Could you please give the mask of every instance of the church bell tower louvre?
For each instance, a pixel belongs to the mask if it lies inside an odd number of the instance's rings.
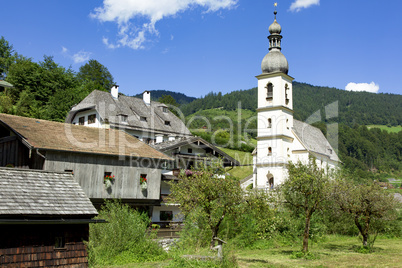
[[[263,59],[261,64],[262,74],[255,77],[258,79],[258,98],[257,111],[258,115],[257,132],[257,146],[254,161],[255,170],[253,183],[255,188],[271,188],[283,182],[287,174],[286,169],[286,164],[291,159],[292,144],[295,137],[292,132],[293,122],[293,109],[292,82],[294,78],[288,75],[289,66],[286,58],[281,51],[282,30],[280,25],[276,19],[277,12],[275,9],[274,16],[274,21],[269,27],[269,51]]]

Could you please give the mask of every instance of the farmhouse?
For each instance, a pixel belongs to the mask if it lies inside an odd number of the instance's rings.
[[[158,151],[134,137],[122,131],[112,129],[94,128],[10,115],[0,114],[0,165],[22,168],[69,172],[74,174],[74,178],[79,184],[95,206],[99,206],[106,199],[120,199],[124,202],[150,211],[153,205],[160,203],[160,195],[161,173],[168,167],[168,163],[173,159]]]
[[[221,150],[199,137],[189,137],[155,144],[151,145],[151,146],[161,152],[162,152],[176,160],[172,166],[173,171],[162,173],[161,190],[161,206],[154,206],[152,217],[152,222],[157,223],[162,226],[164,226],[171,222],[181,222],[179,204],[167,204],[165,201],[166,197],[171,193],[168,181],[176,181],[180,170],[196,167],[199,162],[207,163],[209,161],[221,161],[222,166],[227,167],[240,166],[239,162],[231,157]]]
[[[102,128],[111,128],[120,129],[137,138],[147,144],[151,144],[174,140],[183,137],[189,137],[192,135],[183,122],[170,111],[166,105],[158,102],[151,101],[151,92],[146,90],[143,94],[143,99],[121,95],[118,94],[118,86],[112,86],[111,93],[95,90],[76,106],[72,108],[66,119],[66,123]]]
[[[297,162],[299,160],[306,163],[311,155],[317,159],[317,164],[323,168],[328,169],[335,168],[340,161],[334,149],[325,137],[320,130],[308,124],[293,119],[293,103],[292,84],[293,78],[288,75],[289,66],[286,58],[281,51],[281,27],[276,19],[277,12],[275,11],[275,18],[273,23],[269,27],[269,52],[263,59],[261,65],[262,73],[256,77],[258,80],[258,104],[257,111],[258,115],[257,138],[257,146],[254,152],[254,173],[253,178],[243,183],[248,184],[252,183],[255,188],[271,188],[283,182],[287,175],[286,164],[290,161]],[[325,107],[327,119],[337,116],[337,109],[336,102]],[[318,110],[319,122],[321,118]]]
[[[196,166],[198,162],[203,162],[220,159],[223,166],[239,166],[239,162],[228,155],[218,148],[199,137],[194,137],[185,125],[182,120],[173,114],[166,105],[158,102],[151,101],[151,95],[150,91],[144,91],[142,99],[138,98],[119,95],[117,86],[113,86],[110,93],[96,90],[91,93],[81,102],[71,109],[66,121],[68,123],[96,128],[113,129],[119,129],[137,138],[165,155],[169,156],[175,160],[166,169],[162,170],[160,194],[161,194],[161,206],[156,206],[153,208],[152,221],[163,226],[168,224],[172,221],[180,221],[178,206],[167,206],[163,200],[170,192],[170,188],[166,182],[170,180],[177,180],[177,176],[180,169],[189,169]]]
[[[97,221],[91,219],[98,214],[94,207],[77,182],[75,182],[71,173],[63,172],[50,172],[46,171],[9,168],[0,168],[0,224],[1,228],[0,251],[0,267],[87,267],[88,265],[86,247],[83,241],[88,241],[89,229],[89,223]]]

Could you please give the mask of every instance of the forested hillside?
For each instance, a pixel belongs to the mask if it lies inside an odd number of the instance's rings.
[[[197,99],[195,97],[191,97],[184,95],[186,94],[171,91],[165,90],[151,90],[151,100],[156,101],[157,101],[164,96],[168,96],[169,95],[174,98],[177,103],[177,104],[181,105],[186,104],[192,102]],[[142,98],[142,94],[138,94],[136,95],[133,97]]]
[[[402,124],[402,95],[390,94],[377,94],[365,92],[353,92],[333,88],[314,86],[305,83],[293,82],[294,118],[304,121],[311,115],[318,110],[322,111],[323,120],[325,117],[325,112],[324,107],[329,104],[338,101],[339,109],[339,116],[336,120],[341,123],[352,126],[356,123],[362,125],[375,124],[396,126]],[[239,100],[242,108],[254,111],[257,107],[257,87],[252,89],[235,91],[224,95],[212,92],[201,98],[181,107],[183,112],[186,116],[201,110],[216,108],[222,108],[226,110],[237,110]]]

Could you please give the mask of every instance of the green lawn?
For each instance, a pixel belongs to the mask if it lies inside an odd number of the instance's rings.
[[[397,239],[377,238],[374,247],[374,252],[365,254],[355,251],[361,244],[357,237],[328,236],[325,242],[317,243],[310,243],[310,251],[314,257],[312,260],[294,258],[295,253],[299,250],[301,245],[287,246],[274,246],[268,249],[256,249],[238,250],[233,252],[239,267],[249,268],[270,267],[369,267],[402,267],[402,239]],[[159,262],[139,263],[122,266],[112,266],[124,268],[135,267],[141,268],[154,267],[220,267],[200,261],[190,261],[184,260],[179,257],[173,258]]]
[[[380,128],[381,130],[385,130],[390,133],[397,133],[401,131],[402,131],[402,126],[395,126],[389,127],[385,125],[368,125],[366,126],[370,129],[371,128]]]
[[[231,175],[241,180],[248,176],[252,174],[253,170],[252,166],[253,162],[253,158],[251,153],[247,152],[239,151],[226,148],[219,147],[219,150],[220,149],[241,163],[241,165],[246,165],[244,166],[235,167],[232,169],[228,169],[227,172]]]

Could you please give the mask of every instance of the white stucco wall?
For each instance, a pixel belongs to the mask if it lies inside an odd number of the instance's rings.
[[[72,121],[72,124],[79,125],[79,119],[80,117],[84,117],[84,126],[101,128],[102,126],[101,119],[100,121],[100,116],[96,110],[94,109],[92,110],[85,111],[79,112],[77,113]],[[88,116],[94,114],[96,115],[95,123],[89,124],[88,123]]]

